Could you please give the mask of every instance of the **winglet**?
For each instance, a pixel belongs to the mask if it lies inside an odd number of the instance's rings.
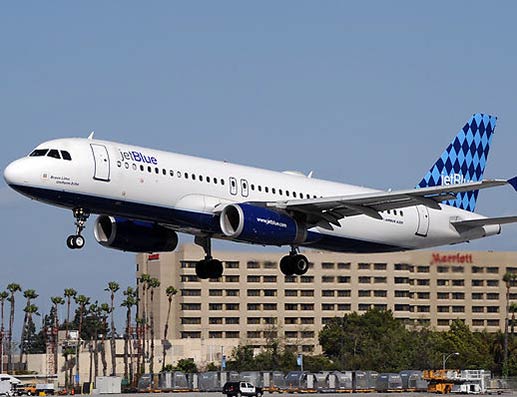
[[[91,131],[90,135],[88,136],[88,140],[92,140],[94,137],[94,131]]]
[[[517,176],[516,176],[512,178],[507,180],[507,183],[511,185],[514,189],[515,190],[517,191]]]

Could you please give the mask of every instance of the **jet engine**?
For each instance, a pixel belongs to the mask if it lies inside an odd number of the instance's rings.
[[[300,243],[305,241],[307,235],[306,228],[297,221],[288,215],[265,208],[249,204],[230,204],[225,207],[221,213],[220,218],[220,227],[225,236],[239,240],[264,245],[287,245]]]
[[[103,246],[115,249],[132,252],[143,252],[172,251],[178,246],[178,238],[177,233],[154,223],[142,221],[135,221],[123,218],[101,215],[96,220],[94,226],[94,235],[96,240]]]

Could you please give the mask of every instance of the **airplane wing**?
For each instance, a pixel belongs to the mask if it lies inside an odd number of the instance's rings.
[[[317,225],[331,230],[333,225],[339,226],[338,221],[345,217],[360,215],[366,215],[376,219],[383,219],[379,212],[387,210],[398,209],[418,205],[424,205],[431,208],[440,209],[439,202],[455,199],[456,193],[483,189],[510,184],[517,190],[517,177],[509,180],[499,179],[487,179],[483,181],[406,190],[387,192],[377,192],[361,194],[311,199],[292,200],[271,202],[266,203],[266,207],[297,213],[304,216],[309,224]]]

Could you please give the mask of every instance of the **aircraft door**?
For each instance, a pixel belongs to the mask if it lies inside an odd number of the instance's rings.
[[[418,217],[418,221],[417,230],[415,234],[419,236],[426,237],[428,232],[429,226],[429,216],[428,209],[426,206],[422,205],[417,205],[416,208]]]
[[[248,183],[246,179],[242,179],[240,180],[241,184],[241,195],[244,197],[248,197],[249,192]]]
[[[238,185],[237,187],[237,182],[236,178],[232,177],[229,178],[229,182],[230,194],[233,195],[237,195]]]
[[[109,155],[107,149],[104,145],[96,144],[90,144],[94,159],[94,174],[93,178],[96,180],[105,181],[110,181],[110,170]]]

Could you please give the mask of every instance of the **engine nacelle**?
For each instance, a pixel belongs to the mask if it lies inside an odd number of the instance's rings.
[[[269,209],[248,204],[230,204],[225,207],[221,213],[220,218],[220,227],[224,234],[228,237],[248,242],[266,245],[286,245],[300,243],[306,240],[307,233],[305,227],[289,216]]]
[[[150,222],[138,221],[134,221],[123,218],[116,218],[111,216],[101,215],[96,219],[94,227],[94,235],[96,240],[103,246],[115,249],[132,252],[155,252],[172,251],[178,246],[178,237],[176,232]]]

